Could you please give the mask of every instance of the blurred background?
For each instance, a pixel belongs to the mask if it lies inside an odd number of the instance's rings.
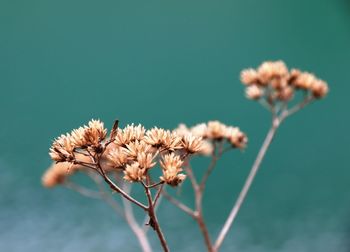
[[[212,236],[216,235],[232,205],[269,127],[270,116],[262,107],[244,98],[243,88],[239,81],[239,70],[250,66],[255,67],[265,60],[284,60],[290,66],[313,72],[330,84],[330,93],[327,98],[308,107],[289,119],[281,128],[263,163],[262,167],[235,224],[223,246],[223,251],[263,252],[350,251],[350,220],[349,161],[350,125],[348,95],[350,91],[350,2],[346,0],[275,1],[271,0],[221,1],[192,0],[164,1],[103,1],[1,0],[0,5],[0,193],[0,251],[138,251],[138,245],[127,225],[103,202],[86,198],[64,188],[44,189],[41,185],[41,175],[50,164],[48,149],[54,137],[79,126],[94,118],[100,118],[110,128],[115,118],[119,118],[122,125],[134,122],[150,127],[156,125],[167,128],[174,128],[181,122],[191,125],[204,121],[217,119],[227,124],[238,126],[249,135],[249,145],[245,152],[232,152],[222,159],[210,179],[205,200],[205,214]],[[195,223],[181,212],[164,201],[159,210],[160,220],[173,251],[204,251],[202,239]],[[181,196],[190,203],[192,192],[184,190]],[[159,252],[158,241],[151,235],[154,247]]]

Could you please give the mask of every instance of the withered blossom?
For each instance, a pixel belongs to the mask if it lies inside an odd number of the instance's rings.
[[[155,127],[150,130],[147,131],[145,136],[144,141],[149,144],[156,148],[158,148],[162,147],[163,149],[172,150],[180,149],[181,147],[181,137],[179,136],[175,133],[170,132],[169,130],[165,130],[160,128]]]
[[[88,127],[85,128],[84,133],[85,140],[88,145],[96,146],[100,144],[106,137],[107,133],[107,129],[104,128],[104,123],[99,120],[92,120],[88,123]]]
[[[288,70],[284,62],[282,61],[276,61],[274,62],[270,61],[266,61],[268,62],[263,62],[259,67],[257,71],[259,80],[262,85],[266,85],[270,82],[275,79],[282,79],[288,76]]]
[[[272,104],[276,101],[287,102],[293,99],[294,94],[297,90],[301,90],[305,91],[305,94],[311,97],[318,99],[323,98],[328,92],[328,87],[327,83],[319,79],[314,75],[308,72],[303,72],[297,69],[291,69],[290,72],[284,62],[281,61],[269,62],[264,62],[255,70],[250,68],[242,71],[241,74],[241,80],[243,84],[248,85],[246,88],[246,96],[250,99],[257,100],[261,98],[265,98],[268,104]]]
[[[144,178],[145,180],[145,175],[146,169],[141,168],[139,164],[140,163],[134,162],[131,164],[126,165],[126,167],[124,171],[124,178],[126,181],[133,182],[138,182],[143,180]]]
[[[183,181],[186,177],[186,175],[180,173],[182,170],[181,165],[182,167],[183,162],[180,157],[180,156],[176,155],[173,153],[169,154],[166,154],[160,162],[161,165],[163,169],[163,176],[160,177],[161,180],[168,184],[172,186],[176,186]]]
[[[76,169],[76,165],[72,165],[71,163],[66,162],[62,162],[58,163],[54,163],[47,169],[42,177],[42,185],[48,188],[51,188],[59,184],[60,184],[64,183],[66,179],[69,175],[73,174]]]
[[[156,154],[143,152],[137,155],[137,161],[138,163],[141,168],[148,169],[154,167],[156,164],[156,162],[154,162],[155,157],[156,159]]]
[[[224,138],[225,137],[226,129],[226,125],[218,121],[209,121],[207,125],[207,128],[206,137],[213,139],[219,139],[219,140]]]
[[[115,142],[117,145],[124,146],[128,144],[133,141],[139,141],[143,139],[144,137],[145,132],[145,128],[140,124],[136,126],[133,125],[135,124],[130,124],[132,125],[128,125],[123,129],[118,129],[115,136]]]
[[[141,153],[145,153],[150,152],[153,150],[151,145],[150,145],[144,141],[135,140],[134,142],[130,142],[130,143],[126,145],[125,150],[126,154],[131,157],[133,158],[137,158],[138,154]]]
[[[246,88],[246,97],[250,99],[256,100],[261,98],[262,97],[264,92],[262,88],[261,88],[256,85],[252,85]]]
[[[226,130],[226,136],[229,141],[234,147],[242,149],[245,148],[248,141],[248,139],[246,135],[237,127],[233,127],[229,126]]]
[[[256,85],[260,82],[259,80],[259,76],[256,70],[251,68],[247,69],[246,69],[241,72],[241,77],[240,75],[241,82],[247,85]]]
[[[107,155],[107,159],[109,160],[111,165],[115,168],[121,168],[125,166],[128,162],[130,158],[129,158],[125,149],[118,146],[108,151]]]
[[[74,160],[74,149],[75,147],[70,134],[67,133],[66,135],[62,135],[56,139],[55,139],[49,152],[51,159],[57,162],[72,161]]]
[[[203,141],[202,137],[195,136],[190,133],[184,136],[183,135],[182,143],[184,148],[188,153],[192,154],[201,152],[203,148]]]

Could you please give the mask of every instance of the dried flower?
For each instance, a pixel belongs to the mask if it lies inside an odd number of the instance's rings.
[[[213,139],[219,140],[225,137],[226,129],[226,125],[225,125],[218,121],[209,121],[207,127],[206,137]]]
[[[249,68],[250,69],[243,70],[241,73],[241,82],[247,85],[259,84],[259,76],[256,70]]]
[[[134,126],[134,124],[130,124],[132,125],[128,125],[123,129],[118,129],[115,136],[115,142],[117,145],[124,146],[129,143],[136,140],[140,140],[139,141],[143,139],[145,132],[145,128],[141,125]]]
[[[74,149],[74,145],[71,136],[68,134],[64,135],[62,135],[56,139],[54,141],[50,150],[49,154],[52,159],[57,162],[72,161],[74,160],[74,152],[73,154]]]
[[[84,127],[80,127],[77,129],[73,129],[73,131],[71,133],[71,138],[72,142],[76,148],[79,148],[84,146],[85,145],[86,145],[85,133],[86,133],[85,131],[87,127],[86,126]]]
[[[306,72],[301,72],[303,73],[299,73],[297,77],[293,80],[292,85],[296,88],[307,90],[310,89],[313,84],[317,79],[316,78],[313,74]]]
[[[321,80],[316,80],[318,81],[313,82],[310,88],[312,93],[315,98],[322,98],[328,93],[329,89],[327,83]]]
[[[292,88],[288,86],[282,89],[277,92],[278,99],[282,101],[288,101],[292,99],[294,94],[294,92],[293,88]]]
[[[183,162],[180,157],[172,153],[164,156],[162,161],[160,161],[160,163],[163,169],[163,176],[160,177],[161,180],[172,186],[176,186],[183,181],[186,177],[186,175],[178,173],[182,171],[181,165],[182,167]]]
[[[127,165],[124,171],[124,179],[130,182],[135,182],[142,181],[144,178],[145,180],[145,174],[146,170],[141,168],[137,162],[133,162],[135,163],[129,164]]]
[[[169,150],[175,150],[181,148],[181,137],[176,134],[176,133],[166,130],[159,128],[155,127],[150,130],[147,131],[146,134],[144,141],[149,144],[156,148],[161,148]]]
[[[85,128],[85,135],[84,133],[86,144],[94,146],[98,146],[100,142],[102,142],[105,138],[107,134],[107,129],[104,128],[104,123],[99,120],[92,120],[88,123],[88,127]]]
[[[67,176],[72,175],[75,170],[75,166],[70,163],[66,162],[60,162],[62,163],[53,164],[47,169],[42,178],[42,185],[48,188],[51,188],[59,184],[61,184],[65,181]]]
[[[191,132],[193,135],[203,137],[203,138],[206,137],[208,129],[208,126],[204,123],[200,123],[202,124],[199,124],[191,128]]]
[[[166,133],[166,131],[165,130],[160,128],[155,127],[150,130],[146,131],[145,142],[155,147],[158,147],[162,145],[164,137],[165,137]]]
[[[152,167],[156,165],[156,162],[153,162],[156,156],[156,154],[142,152],[137,155],[137,161],[140,167],[146,169],[152,168]]]
[[[262,85],[266,85],[272,81],[274,79],[280,79],[286,77],[288,74],[288,70],[284,62],[282,61],[276,61],[274,62],[270,61],[266,61],[268,62],[263,62],[259,67],[257,73],[258,71],[259,78]]]
[[[139,153],[144,153],[151,152],[152,150],[152,146],[143,141],[139,141],[137,140],[135,141],[130,143],[126,145],[125,150],[126,154],[131,158],[135,158],[136,159]]]
[[[243,132],[242,133],[238,127],[234,127],[228,126],[226,132],[226,136],[229,141],[233,146],[241,149],[245,148],[248,140],[245,134]]]
[[[183,146],[188,153],[192,154],[201,152],[203,147],[203,142],[202,137],[198,137],[191,134],[188,134],[184,136],[182,141],[183,145]]]
[[[246,88],[246,97],[249,99],[256,100],[260,99],[263,95],[263,93],[264,93],[262,89],[256,85],[251,85]]]
[[[108,151],[107,155],[107,159],[111,162],[111,165],[115,168],[121,168],[125,166],[128,163],[129,159],[125,149],[118,147],[116,147]]]

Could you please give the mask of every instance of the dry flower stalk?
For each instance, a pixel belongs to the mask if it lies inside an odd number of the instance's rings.
[[[247,136],[238,127],[228,126],[218,121],[211,121],[199,124],[189,128],[185,124],[181,124],[173,131],[155,127],[147,130],[141,125],[128,125],[122,129],[118,128],[118,122],[113,126],[108,139],[106,130],[102,121],[96,120],[90,121],[87,126],[83,126],[55,139],[50,150],[50,156],[56,163],[43,175],[43,184],[49,188],[69,181],[69,177],[77,171],[92,174],[94,179],[101,178],[115,191],[122,196],[124,204],[124,214],[128,223],[139,240],[143,251],[150,251],[149,242],[145,233],[135,220],[132,213],[132,205],[136,205],[145,211],[148,216],[147,224],[155,230],[164,251],[169,251],[168,245],[162,232],[157,218],[155,209],[161,195],[168,199],[174,205],[192,217],[197,223],[203,236],[207,251],[214,252],[219,250],[243,203],[265,155],[281,123],[288,117],[312,102],[325,97],[328,92],[328,84],[312,74],[295,69],[289,70],[283,61],[273,62],[269,61],[261,64],[257,69],[249,68],[241,72],[241,81],[246,87],[246,95],[248,99],[257,101],[271,112],[272,118],[271,127],[264,141],[243,187],[230,213],[217,238],[212,240],[204,219],[202,202],[207,181],[221,156],[228,151],[236,149],[244,149],[247,144]],[[194,209],[190,208],[170,194],[166,192],[164,185],[175,187],[180,186],[187,177],[191,181],[194,193]],[[191,158],[197,155],[210,157],[211,161],[200,180],[190,165]],[[144,188],[148,204],[144,204],[132,197],[129,188],[132,183],[140,183]],[[70,185],[75,189],[86,195],[90,193],[87,189]],[[154,177],[153,169],[160,169],[163,174],[159,177]],[[303,99],[294,102],[297,92],[303,93]],[[115,177],[115,181],[110,178],[111,173]],[[151,190],[156,190],[154,197]]]

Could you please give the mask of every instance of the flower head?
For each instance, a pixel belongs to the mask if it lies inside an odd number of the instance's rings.
[[[140,165],[136,162],[127,165],[124,171],[124,179],[130,182],[135,182],[142,181],[144,178],[145,180],[145,174],[146,170],[140,167]]]
[[[207,125],[207,129],[206,136],[207,138],[216,139],[221,139],[225,137],[226,129],[226,125],[218,121],[209,121]]]
[[[90,121],[84,131],[84,136],[86,143],[86,144],[96,146],[105,139],[105,138],[107,134],[107,129],[104,128],[104,123],[99,120],[94,120],[94,119]]]
[[[107,153],[107,158],[110,162],[113,167],[116,168],[121,168],[125,166],[128,163],[129,159],[126,150],[120,147],[116,147],[112,149]]]
[[[201,152],[203,147],[203,142],[202,137],[198,137],[191,134],[188,134],[183,137],[182,142],[184,148],[188,153],[192,154]]]
[[[67,135],[62,135],[56,139],[54,141],[51,148],[50,149],[49,156],[50,154],[51,159],[57,162],[72,161],[74,160],[74,147],[75,147],[70,134],[65,134]]]
[[[173,153],[164,156],[162,161],[160,161],[160,163],[163,169],[163,176],[160,177],[161,180],[172,186],[176,186],[183,181],[186,177],[186,175],[180,173],[178,173],[182,171],[181,165],[182,167],[183,162],[180,157],[181,156],[178,156]]]
[[[144,137],[145,132],[145,128],[141,125],[134,126],[134,124],[130,124],[132,125],[128,125],[123,129],[118,129],[115,136],[115,142],[117,145],[124,146],[128,144],[133,141],[139,141],[143,139]]]
[[[263,95],[264,92],[262,88],[261,88],[256,85],[251,85],[246,88],[246,97],[249,99],[255,100],[260,99]]]
[[[226,132],[226,136],[229,141],[234,147],[242,149],[245,148],[246,145],[248,141],[247,137],[238,127],[234,127],[228,126]]]

